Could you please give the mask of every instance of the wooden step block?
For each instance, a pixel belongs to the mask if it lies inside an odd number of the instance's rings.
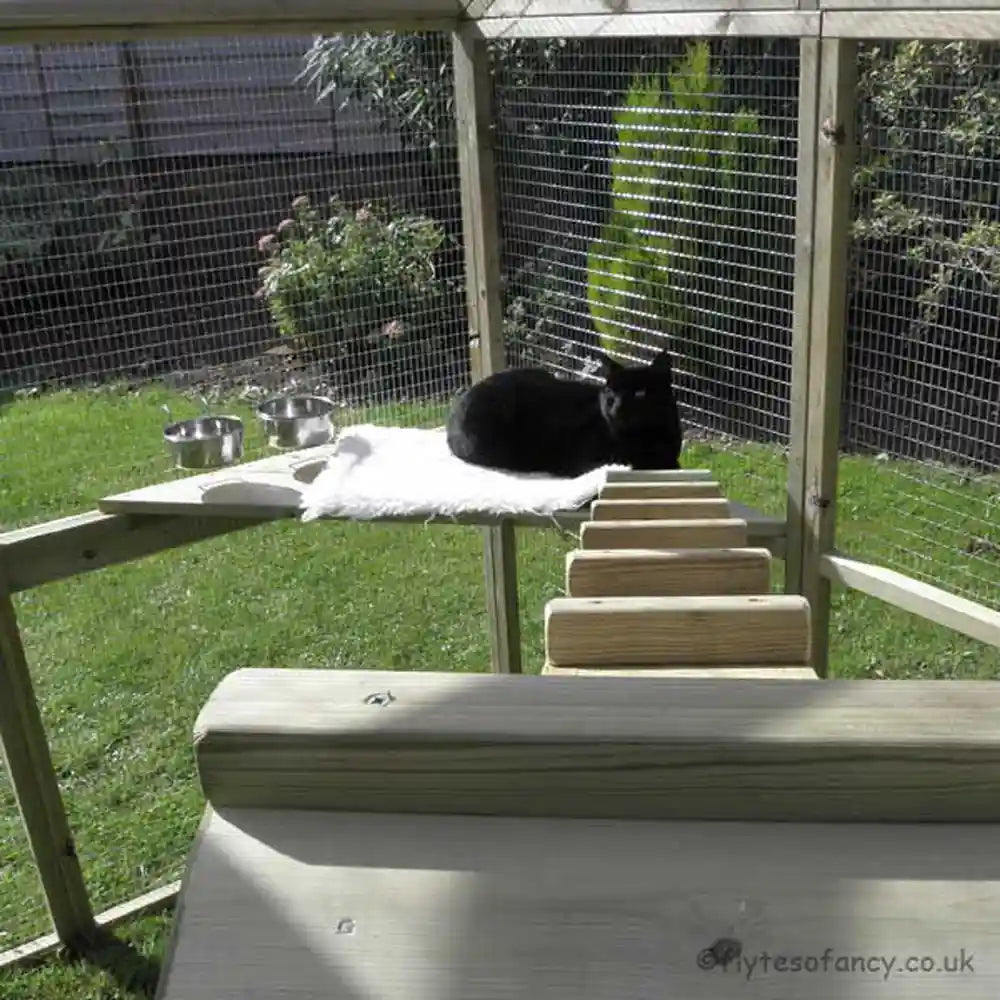
[[[726,678],[768,680],[781,679],[820,680],[813,668],[805,666],[712,666],[634,667],[626,668],[611,666],[571,667],[559,667],[546,663],[541,670],[541,675],[552,676],[648,677],[695,678]]]
[[[659,483],[705,481],[714,481],[714,474],[708,469],[654,470],[628,470],[608,470],[605,477],[605,483],[655,482]]]
[[[599,491],[598,498],[609,500],[636,500],[705,499],[718,498],[724,496],[719,483],[712,481],[686,481],[682,482],[666,482],[608,483]]]
[[[562,1000],[772,1000],[776,997],[818,1000],[993,1000],[1000,995],[1000,888],[996,856],[999,830],[992,825],[733,823],[308,813],[273,810],[207,811],[185,873],[172,942],[164,961],[159,1000]],[[711,949],[724,938],[740,943],[740,955],[712,968]],[[626,804],[641,794],[641,780],[619,787],[613,776],[608,783]],[[939,970],[920,972],[922,956]],[[818,686],[796,685],[799,697]]]
[[[580,666],[610,664],[630,667],[634,665],[801,665],[809,663],[810,610],[808,601],[800,595],[713,596],[558,598],[549,601],[545,609],[546,661],[558,666]]]
[[[566,594],[571,597],[629,596],[696,596],[726,594],[765,594],[770,592],[771,553],[765,548],[639,549],[577,550],[566,554]]]
[[[995,681],[819,681],[577,676],[573,677],[422,672],[272,669],[236,671],[217,686],[196,721],[196,760],[203,793],[215,808],[313,808],[346,811],[683,819],[803,821],[1000,821],[1000,687]]]
[[[597,521],[671,520],[692,519],[698,520],[725,519],[730,516],[729,503],[723,498],[683,499],[652,500],[648,499],[596,500],[591,504],[591,519]]]
[[[732,548],[746,547],[748,538],[748,522],[741,518],[714,518],[708,519],[664,520],[586,521],[580,527],[580,544],[583,549],[625,549]]]

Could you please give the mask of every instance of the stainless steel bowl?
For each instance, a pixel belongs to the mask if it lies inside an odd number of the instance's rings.
[[[168,424],[163,431],[164,440],[177,468],[188,469],[208,469],[230,465],[239,461],[243,454],[244,434],[243,422],[237,417],[225,415],[219,416],[208,415]]]
[[[272,447],[287,449],[306,448],[324,444],[333,437],[332,412],[335,406],[329,398],[315,395],[291,395],[270,398],[259,405],[257,412],[268,438],[268,444]]]

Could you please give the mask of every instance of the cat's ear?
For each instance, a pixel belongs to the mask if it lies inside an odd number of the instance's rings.
[[[617,362],[606,354],[602,352],[595,352],[595,357],[598,363],[597,374],[606,380],[610,376],[624,370],[624,366]]]
[[[664,348],[654,359],[649,366],[650,370],[658,373],[669,374],[672,372],[672,360],[668,350]]]

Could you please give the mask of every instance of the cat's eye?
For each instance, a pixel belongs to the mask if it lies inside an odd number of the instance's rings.
[[[646,394],[646,389],[640,389],[635,392],[635,399],[641,399],[645,398]]]

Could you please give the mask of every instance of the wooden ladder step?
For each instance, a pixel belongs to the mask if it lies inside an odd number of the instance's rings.
[[[627,483],[646,482],[667,483],[705,481],[714,481],[715,477],[711,470],[703,469],[657,470],[609,470],[606,474],[605,483]]]
[[[645,677],[660,677],[702,679],[716,679],[720,678],[750,680],[820,680],[812,667],[789,665],[767,666],[701,666],[649,667],[631,667],[627,668],[614,666],[561,667],[546,663],[541,670],[541,674],[551,676]]]
[[[714,481],[684,481],[659,483],[653,482],[619,483],[609,482],[598,492],[598,498],[609,500],[657,500],[682,499],[718,498],[723,496],[720,485]]]
[[[771,554],[767,548],[609,549],[576,550],[566,555],[566,592],[569,597],[633,596],[699,596],[729,594],[765,594],[770,592]]]
[[[691,519],[705,520],[729,518],[731,512],[726,498],[704,498],[674,499],[631,499],[595,500],[591,506],[591,519],[595,521],[672,520]]]
[[[798,595],[714,595],[710,596],[558,598],[548,601],[545,610],[545,661],[557,666],[619,665],[623,667],[685,665],[807,665],[810,659],[810,608],[807,599]]]
[[[744,518],[717,518],[593,521],[584,522],[580,529],[580,544],[582,549],[627,549],[736,548],[747,547],[748,525]]]

